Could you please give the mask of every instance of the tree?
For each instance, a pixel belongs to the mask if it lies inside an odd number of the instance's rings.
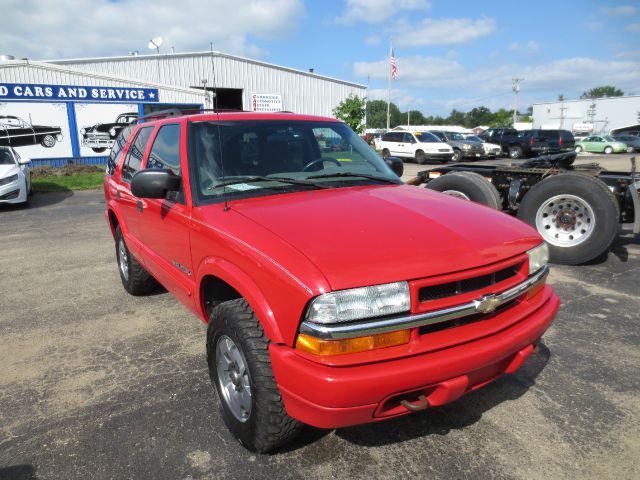
[[[582,99],[592,98],[613,97],[617,97],[625,95],[623,91],[613,86],[609,85],[602,86],[596,87],[584,92],[580,97]]]
[[[468,128],[473,128],[482,125],[487,125],[491,124],[494,120],[494,115],[489,108],[483,106],[475,107],[470,111],[465,114],[464,125]]]
[[[488,124],[489,126],[494,127],[511,127],[513,123],[513,112],[502,108],[492,114],[492,120]]]
[[[447,119],[447,123],[451,124],[452,125],[464,125],[465,121],[465,114],[462,112],[455,109],[453,109]]]
[[[380,100],[375,100],[367,102],[366,113],[367,113],[366,120],[366,128],[374,128],[385,129],[387,126],[387,102]],[[397,106],[392,102],[390,105],[390,127],[392,128],[401,124],[406,124],[407,117],[406,113],[401,113]],[[413,111],[411,123],[415,125],[413,118]]]
[[[357,96],[351,96],[339,103],[333,111],[333,115],[337,118],[342,120],[352,129],[359,134],[363,132],[365,127],[363,123],[365,115],[365,104],[364,99],[361,99]]]

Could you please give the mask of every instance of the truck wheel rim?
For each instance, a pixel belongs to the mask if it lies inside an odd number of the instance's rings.
[[[250,417],[252,406],[252,401],[249,372],[246,367],[246,362],[243,354],[232,339],[226,335],[222,335],[217,342],[216,351],[216,357],[217,379],[223,401],[237,420],[241,422],[246,422]]]
[[[118,250],[119,264],[120,270],[125,280],[128,280],[129,276],[128,256],[126,248],[123,239],[120,239],[118,243]]]
[[[557,195],[545,201],[539,208],[536,214],[536,227],[547,243],[560,247],[574,247],[586,241],[594,233],[596,220],[592,207],[583,199],[574,195]]]
[[[441,193],[445,193],[454,197],[459,198],[470,201],[470,198],[464,193],[460,191],[454,190],[446,190]]]

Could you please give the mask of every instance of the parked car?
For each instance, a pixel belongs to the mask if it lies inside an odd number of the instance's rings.
[[[481,144],[467,140],[463,134],[455,132],[443,131],[437,131],[433,130],[429,133],[433,134],[443,142],[445,142],[453,148],[454,152],[452,160],[456,163],[464,158],[480,158],[485,155],[485,151]]]
[[[303,423],[322,428],[335,428],[393,418],[449,402],[521,367],[553,320],[560,301],[545,281],[548,273],[546,245],[532,227],[492,209],[401,183],[402,161],[389,157],[385,161],[342,122],[334,119],[282,113],[229,112],[188,116],[157,115],[122,131],[127,140],[113,145],[105,181],[106,218],[113,236],[120,278],[126,291],[137,296],[153,290],[158,281],[208,325],[206,339],[209,371],[226,425],[245,447],[260,452],[273,450],[293,438]],[[340,152],[323,152],[316,139],[339,137]]]
[[[0,146],[0,204],[4,203],[17,204],[27,202],[32,189],[31,174],[31,163],[29,159],[21,157],[12,147]]]
[[[502,150],[500,145],[495,144],[483,141],[481,138],[476,135],[466,135],[465,139],[469,141],[481,144],[484,150],[484,156],[487,157],[492,158],[502,155]]]
[[[530,154],[537,155],[553,154],[573,151],[575,147],[575,142],[573,134],[567,130],[534,129],[525,131],[519,132],[519,138],[528,143]]]
[[[616,141],[624,143],[627,147],[626,151],[629,153],[636,151],[640,151],[640,137],[638,136],[627,134],[623,134],[621,135],[615,135],[611,137]]]
[[[0,116],[0,146],[4,146],[19,147],[39,144],[47,148],[51,148],[58,142],[62,141],[63,137],[60,127],[37,125],[33,125],[17,116],[8,115],[6,116]]]
[[[451,146],[443,142],[434,135],[428,132],[413,132],[398,130],[390,131],[383,135],[379,144],[384,159],[390,156],[396,156],[401,158],[414,159],[419,164],[423,164],[430,160],[439,161],[443,163],[450,161],[453,157],[454,152]]]
[[[508,155],[513,159],[517,159],[531,154],[531,150],[528,138],[526,140],[519,136],[519,131],[512,128],[491,128],[478,135],[483,141],[495,144],[500,145],[502,150],[503,154]]]
[[[98,123],[92,126],[82,128],[80,132],[82,136],[82,146],[91,148],[95,153],[101,153],[112,147],[116,137],[123,128],[137,120],[138,114],[134,112],[119,114],[114,123]]]
[[[587,152],[611,154],[612,153],[619,153],[626,152],[627,148],[627,145],[621,142],[617,141],[613,138],[609,136],[592,135],[576,143],[575,150],[576,152],[580,152],[584,151]]]

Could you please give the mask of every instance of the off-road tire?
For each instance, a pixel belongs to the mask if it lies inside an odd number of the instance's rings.
[[[463,156],[462,152],[460,150],[456,149],[455,149],[453,153],[452,160],[451,158],[452,162],[459,162],[462,160]]]
[[[415,153],[415,160],[417,164],[421,165],[425,164],[427,160],[426,157],[426,156],[423,150],[417,150]]]
[[[441,176],[427,183],[426,188],[456,196],[454,192],[459,192],[470,200],[497,210],[501,209],[501,197],[495,186],[479,174],[474,172],[453,172]]]
[[[207,333],[207,355],[210,377],[218,396],[220,409],[225,424],[240,443],[250,450],[260,453],[265,453],[275,450],[290,441],[298,434],[302,424],[287,414],[272,371],[269,352],[269,341],[253,311],[246,301],[241,298],[219,304],[211,312]],[[219,385],[216,361],[216,348],[218,340],[222,335],[231,338],[243,355],[247,365],[251,389],[251,411],[244,423],[236,418],[225,401]]]
[[[120,277],[124,288],[130,294],[136,296],[147,294],[159,288],[159,284],[142,266],[133,256],[129,251],[123,236],[119,224],[116,228],[115,243],[116,256]],[[120,247],[121,243],[126,252],[126,261],[128,265],[128,276],[125,275],[121,266],[122,259],[120,253]]]
[[[576,265],[582,264],[598,257],[606,252],[615,238],[619,230],[619,221],[620,211],[617,199],[604,182],[590,175],[572,172],[552,176],[534,185],[525,195],[520,205],[517,216],[536,229],[536,216],[540,208],[552,198],[559,195],[570,195],[578,197],[586,202],[593,211],[594,223],[592,233],[581,243],[574,246],[556,246],[548,243],[550,255],[550,261],[557,264]],[[539,233],[545,238],[544,231]]]
[[[390,155],[390,154],[389,150],[385,148],[385,149],[382,150],[382,158],[385,159],[389,157]]]
[[[523,151],[521,147],[517,146],[513,146],[509,147],[509,157],[513,159],[517,159],[522,158],[523,154]]]

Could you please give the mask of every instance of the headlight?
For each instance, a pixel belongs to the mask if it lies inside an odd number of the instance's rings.
[[[321,295],[313,300],[307,313],[307,321],[324,324],[342,322],[372,317],[382,316],[410,310],[410,294],[407,282],[392,283],[332,292]]]
[[[8,177],[1,179],[0,180],[0,185],[6,185],[18,180],[18,174],[15,174]]]
[[[116,132],[115,128],[111,128],[109,131],[109,133],[111,137],[115,137],[116,136]]]
[[[529,276],[536,272],[547,264],[549,260],[549,253],[548,246],[545,242],[540,245],[532,249],[527,252],[529,257]]]
[[[462,148],[466,150],[470,149],[471,147],[472,146],[468,144],[464,144]]]

